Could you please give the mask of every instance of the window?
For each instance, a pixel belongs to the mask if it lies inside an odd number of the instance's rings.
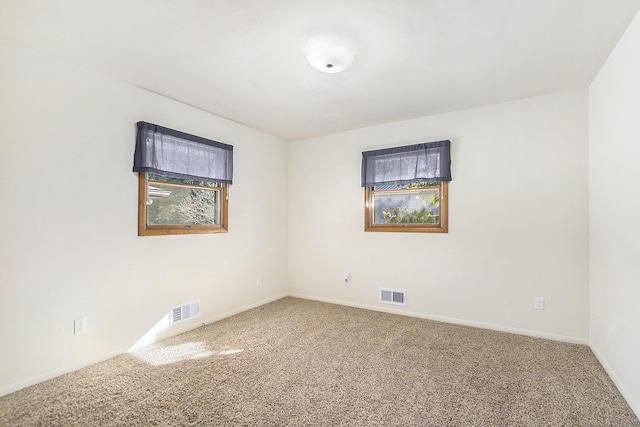
[[[407,184],[378,185],[365,188],[365,231],[442,232],[447,232],[447,193],[448,187],[447,182],[415,182]]]
[[[139,235],[186,234],[226,232],[228,230],[227,223],[228,211],[227,184],[223,184],[172,178],[150,173],[140,173],[139,178]]]
[[[365,231],[398,232],[433,232],[444,233],[448,232],[448,183],[451,179],[450,170],[450,140],[363,152],[362,171],[362,185],[365,191]]]
[[[229,145],[144,122],[137,122],[138,130],[133,171],[139,173],[138,236],[157,235],[214,233],[228,232],[228,186],[232,183],[233,165],[233,147]]]

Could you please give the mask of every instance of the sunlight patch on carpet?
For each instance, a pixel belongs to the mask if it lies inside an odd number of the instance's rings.
[[[146,348],[131,352],[131,354],[140,360],[155,366],[160,366],[183,361],[199,359],[206,357],[217,356],[223,356],[235,354],[244,351],[243,349],[238,349],[224,348],[220,351],[210,350],[204,342],[191,342],[182,344],[150,348]]]

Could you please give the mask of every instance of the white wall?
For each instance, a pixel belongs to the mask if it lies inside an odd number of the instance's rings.
[[[588,158],[588,102],[586,89],[572,91],[352,131],[291,143],[289,147],[289,290],[296,295],[377,309],[392,307],[378,303],[378,287],[407,289],[407,306],[396,311],[422,316],[585,343],[588,333]],[[443,139],[452,140],[452,181],[449,187],[449,234],[403,233],[364,233],[363,228],[363,191],[360,185],[361,151]],[[535,295],[547,299],[544,312],[532,309]],[[352,286],[342,284],[345,272],[352,273]]]
[[[640,185],[640,54],[640,15],[637,15],[589,88],[590,124],[589,128],[590,246],[590,339],[592,347],[640,418]],[[598,314],[602,320],[600,327],[597,318]]]
[[[286,261],[287,145],[283,140],[46,56],[0,41],[0,304],[0,395],[49,377],[127,350],[156,325],[159,338],[287,293]],[[234,145],[235,174],[230,193],[230,229],[228,234],[180,236],[137,237],[137,175],[131,171],[135,138],[135,123],[141,119]],[[201,298],[202,316],[191,322],[165,330],[170,306]],[[85,335],[73,336],[73,319],[86,315],[88,330]],[[256,276],[262,275],[262,287],[256,287]]]

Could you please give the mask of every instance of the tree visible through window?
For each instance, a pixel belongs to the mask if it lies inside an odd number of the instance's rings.
[[[365,226],[365,231],[403,231],[426,232],[447,232],[447,182],[415,182],[407,184],[384,184],[365,188],[366,205]]]
[[[376,222],[380,223],[395,224],[437,224],[440,218],[439,211],[440,200],[438,183],[426,183],[420,182],[403,185],[399,184],[388,186],[374,186],[374,202],[381,214],[380,217],[376,214]],[[381,192],[387,190],[386,194]]]
[[[172,178],[150,173],[140,175],[140,218],[139,235],[177,234],[227,232],[227,213],[226,184]]]
[[[215,183],[170,178],[154,174],[147,174],[148,187],[147,202],[149,207],[148,221],[149,225],[220,224],[219,211],[219,185]]]

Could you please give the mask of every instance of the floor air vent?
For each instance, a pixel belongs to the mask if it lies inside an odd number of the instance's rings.
[[[176,306],[171,308],[171,312],[170,325],[174,325],[177,323],[196,317],[200,316],[200,301],[199,300]]]
[[[380,302],[383,303],[406,306],[406,290],[397,290],[384,288],[380,288]]]

